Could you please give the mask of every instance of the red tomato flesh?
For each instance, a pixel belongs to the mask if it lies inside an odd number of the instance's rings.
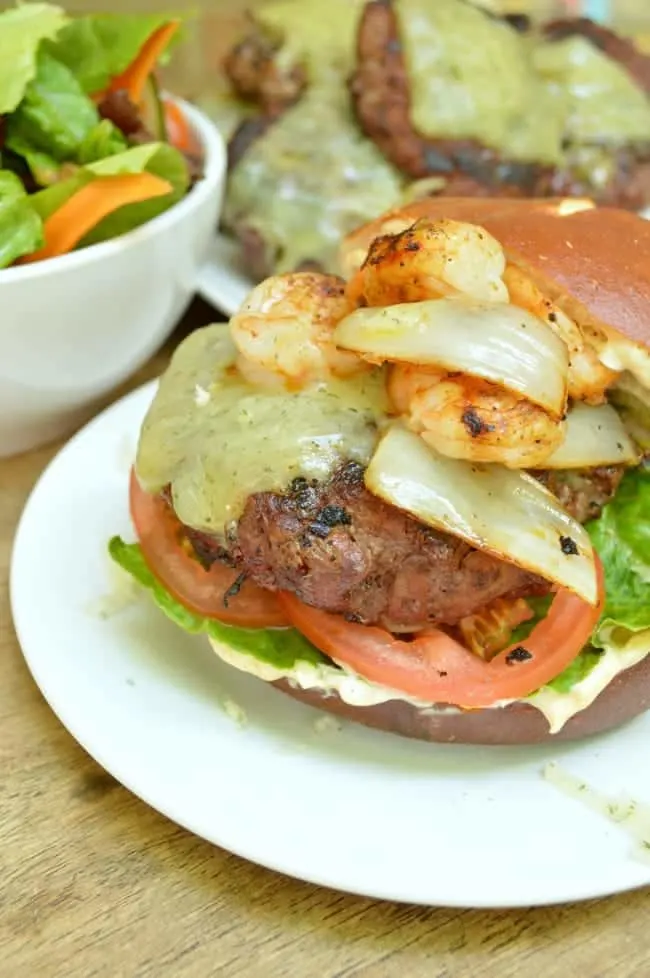
[[[380,628],[350,623],[338,616],[309,607],[287,592],[280,592],[279,599],[291,623],[321,651],[365,678],[429,703],[451,704],[467,708],[486,708],[503,699],[518,699],[531,693],[560,674],[573,660],[589,640],[600,616],[604,597],[603,568],[596,557],[599,580],[599,600],[595,608],[567,590],[559,590],[548,613],[521,645],[508,647],[489,661],[479,658],[448,634],[435,628],[420,634],[411,641],[405,641]]]
[[[164,498],[144,492],[132,470],[130,482],[130,511],[144,557],[151,571],[171,595],[190,611],[201,616],[218,620],[226,624],[251,628],[286,627],[288,622],[275,594],[247,581],[243,583],[238,592],[228,599],[228,608],[224,604],[224,595],[237,579],[239,571],[216,561],[209,570],[205,569],[184,543],[182,525]]]

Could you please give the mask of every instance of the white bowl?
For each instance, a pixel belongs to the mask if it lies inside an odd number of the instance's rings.
[[[0,457],[22,452],[68,433],[87,417],[91,407],[141,367],[168,337],[186,309],[196,289],[199,273],[215,234],[222,201],[226,169],[225,145],[216,127],[197,108],[179,102],[202,147],[204,156],[204,176],[183,200],[152,221],[120,237],[61,257],[0,271]]]

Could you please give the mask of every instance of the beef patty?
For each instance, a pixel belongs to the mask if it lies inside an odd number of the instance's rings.
[[[613,174],[608,184],[597,191],[584,180],[565,170],[536,163],[521,163],[506,159],[498,152],[473,139],[429,138],[418,132],[411,123],[409,78],[402,50],[397,18],[391,0],[372,0],[366,5],[359,24],[356,70],[350,82],[350,90],[360,126],[398,169],[415,179],[436,175],[446,179],[442,194],[457,196],[597,196],[598,202],[637,210],[650,200],[650,145],[623,147],[615,151]],[[582,18],[553,21],[544,29],[550,40],[580,33],[612,58],[620,63],[646,92],[650,78],[650,59],[611,31]]]
[[[226,549],[216,538],[190,530],[186,532],[200,560],[207,566],[217,560],[228,562],[234,569],[269,590],[289,590],[308,604],[365,624],[381,624],[393,631],[409,631],[433,622],[450,625],[500,599],[547,594],[548,582],[507,562],[477,550],[457,538],[429,528],[369,493],[364,486],[362,466],[348,462],[325,484],[311,484],[297,478],[285,493],[264,492],[250,496],[239,522],[229,535]],[[574,473],[537,473],[537,477],[557,493],[566,509],[581,520],[592,519],[616,492],[623,470],[610,467]]]
[[[271,40],[260,28],[256,28],[227,54],[223,67],[235,91],[241,98],[257,103],[266,115],[274,116],[296,102],[302,93],[306,82],[306,74],[304,68],[300,66],[283,67],[276,58],[278,44]]]

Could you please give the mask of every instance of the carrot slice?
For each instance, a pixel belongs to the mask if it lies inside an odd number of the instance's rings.
[[[184,114],[179,106],[175,103],[167,99],[163,99],[164,116],[168,139],[172,146],[181,151],[191,151],[197,149],[195,142],[192,137],[190,127]]]
[[[150,35],[141,48],[133,62],[119,75],[112,79],[108,87],[108,91],[126,90],[132,102],[138,106],[141,102],[146,81],[154,69],[159,59],[166,49],[180,26],[180,20],[173,20],[164,24]]]
[[[122,206],[154,198],[171,192],[173,188],[169,182],[155,175],[145,172],[138,174],[130,174],[102,177],[92,181],[81,188],[44,222],[45,245],[37,251],[21,260],[24,262],[33,262],[66,254],[102,219]]]

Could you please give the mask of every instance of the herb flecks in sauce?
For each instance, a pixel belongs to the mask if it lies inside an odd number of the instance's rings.
[[[230,174],[224,217],[226,224],[232,227],[239,223],[258,232],[264,240],[273,269],[278,272],[291,271],[305,261],[318,261],[327,271],[338,271],[338,254],[341,237],[399,202],[402,190],[401,178],[371,141],[362,134],[352,116],[345,84],[341,79],[329,85],[321,84],[309,88],[297,105],[289,109],[249,148]]]
[[[368,464],[387,410],[383,370],[379,369],[345,380],[332,380],[295,392],[259,389],[244,382],[234,367],[236,355],[227,327],[218,324],[193,332],[177,349],[142,426],[135,467],[144,488],[154,493],[171,483],[174,507],[181,521],[201,531],[222,534],[226,526],[239,517],[249,495],[262,491],[285,491],[295,478],[324,480],[344,459]],[[197,389],[208,392],[209,398],[196,398]]]
[[[560,161],[563,122],[555,94],[549,91],[531,65],[529,55],[519,33],[508,25],[490,17],[474,6],[454,0],[396,0],[396,7],[411,91],[411,117],[416,128],[425,135],[445,137],[470,137],[501,150],[508,158],[553,163]]]
[[[279,45],[276,57],[281,67],[290,69],[298,64],[305,69],[308,81],[312,83],[335,74],[345,78],[353,68],[357,24],[364,0],[310,0],[299,4],[292,0],[278,0],[257,7],[253,14],[254,21]]]
[[[555,41],[544,39],[535,31],[523,36],[509,25],[488,16],[470,4],[451,0],[395,0],[411,90],[411,115],[414,126],[427,136],[475,138],[515,160],[552,163],[568,162],[581,165],[598,184],[608,176],[607,147],[647,141],[650,130],[650,101],[624,68],[580,35]]]

